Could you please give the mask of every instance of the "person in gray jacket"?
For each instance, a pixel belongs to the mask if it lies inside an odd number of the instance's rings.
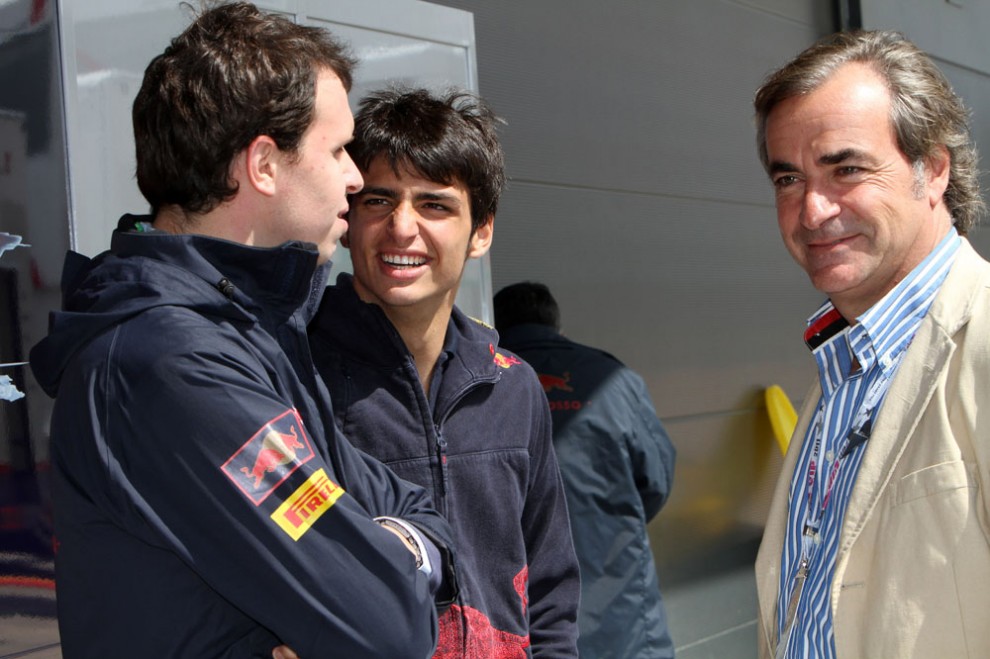
[[[646,527],[668,499],[673,477],[675,449],[657,416],[642,378],[607,352],[573,342],[560,334],[559,307],[546,285],[526,281],[503,288],[494,297],[495,322],[501,345],[525,359],[537,372],[549,402],[553,426],[553,441],[564,483],[581,578],[581,602],[578,619],[580,656],[598,659],[634,657],[642,659],[661,659],[675,656]]]

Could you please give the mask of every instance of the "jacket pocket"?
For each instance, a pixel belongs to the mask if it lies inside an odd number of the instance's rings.
[[[919,499],[932,497],[957,490],[976,487],[976,478],[975,467],[962,461],[951,461],[930,466],[911,473],[901,478],[894,487],[893,506],[896,507]]]

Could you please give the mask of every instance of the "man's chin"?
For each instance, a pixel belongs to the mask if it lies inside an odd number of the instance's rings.
[[[322,265],[331,260],[337,249],[337,243],[336,241],[322,245],[319,246],[318,265]]]

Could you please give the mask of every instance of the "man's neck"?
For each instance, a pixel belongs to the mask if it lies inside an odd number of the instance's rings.
[[[190,233],[192,227],[196,225],[196,220],[178,206],[172,205],[162,207],[156,214],[153,221],[154,228],[160,231],[173,234],[181,234]]]
[[[259,217],[257,207],[251,206],[249,196],[240,194],[205,213],[194,213],[186,211],[177,205],[164,206],[157,211],[153,223],[155,229],[174,234],[194,234],[216,238],[247,245],[255,244],[254,236],[255,226],[250,221]]]
[[[439,308],[425,309],[420,305],[405,308],[401,307],[382,308],[399,334],[414,360],[424,392],[429,393],[430,384],[446,338],[446,334],[452,312],[452,304],[442,303]]]

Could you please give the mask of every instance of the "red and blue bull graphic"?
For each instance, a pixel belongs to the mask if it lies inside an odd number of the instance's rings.
[[[259,505],[283,482],[297,469],[311,459],[314,453],[300,417],[294,408],[265,423],[221,468],[228,477],[255,505]]]

